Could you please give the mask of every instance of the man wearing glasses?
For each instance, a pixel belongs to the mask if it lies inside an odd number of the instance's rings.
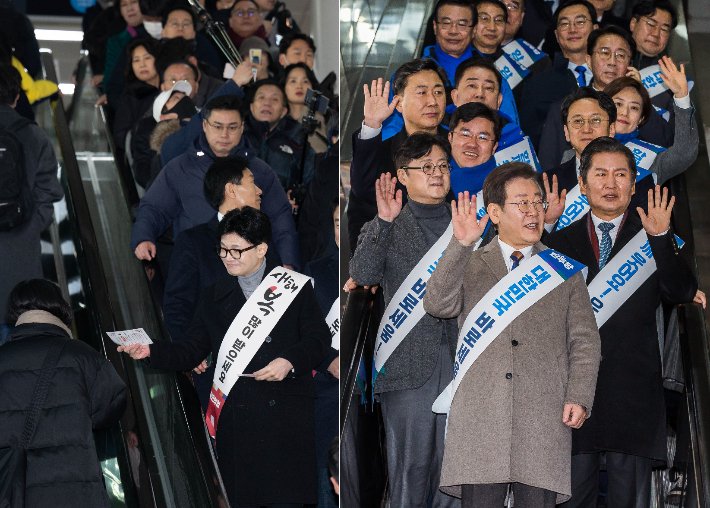
[[[538,148],[543,125],[551,108],[578,87],[587,86],[592,81],[592,73],[586,61],[588,36],[597,26],[593,21],[596,9],[586,0],[571,0],[562,5],[554,14],[553,24],[556,28],[553,33],[559,44],[559,50],[553,54],[553,62],[551,67],[527,80],[521,85],[520,116],[521,126],[530,137],[535,147]]]
[[[215,159],[235,156],[247,158],[257,186],[263,191],[261,208],[269,217],[272,223],[274,245],[284,264],[298,266],[298,242],[289,202],[273,170],[265,163],[248,152],[242,140],[243,120],[241,113],[241,101],[235,96],[226,95],[211,99],[202,111],[202,133],[191,145],[189,149],[166,164],[140,202],[131,236],[131,247],[138,259],[150,261],[156,254],[156,240],[172,226],[174,238],[187,229],[210,220],[215,213],[203,194],[203,177]]]
[[[636,48],[635,43],[628,31],[612,25],[605,28],[594,30],[589,37],[587,47],[587,62],[592,71],[592,81],[587,85],[598,91],[602,90],[615,79],[626,76],[642,81],[638,69],[630,66],[631,58]],[[542,131],[539,152],[541,165],[546,169],[555,167],[564,161],[564,154],[568,147],[558,113],[559,109],[552,105]],[[648,121],[640,128],[640,138],[651,143],[663,146],[670,146],[672,142],[672,132],[667,123],[654,111],[649,117]]]
[[[381,404],[384,423],[389,484],[389,507],[459,507],[458,501],[438,490],[446,417],[432,413],[431,406],[437,396],[452,379],[454,350],[457,332],[456,322],[451,319],[437,319],[423,312],[421,300],[428,276],[429,258],[437,259],[442,252],[433,247],[444,243],[450,234],[451,211],[446,199],[449,189],[449,147],[444,138],[421,132],[409,136],[398,149],[395,156],[397,177],[384,173],[376,182],[377,216],[363,227],[350,266],[350,276],[359,285],[381,285],[386,307],[375,348],[375,367],[378,372],[374,380],[374,392]],[[406,204],[402,205],[402,191],[395,188],[398,180],[405,186],[409,198]],[[407,294],[403,299],[400,289]]]
[[[495,508],[509,505],[514,497],[515,508],[554,508],[556,502],[566,501],[571,493],[571,429],[581,428],[592,412],[600,351],[599,335],[581,270],[560,282],[543,296],[519,293],[528,276],[545,266],[538,255],[547,249],[540,241],[547,204],[539,175],[526,163],[509,163],[496,168],[485,180],[483,191],[487,215],[479,221],[476,215],[479,203],[467,193],[459,194],[457,204],[452,202],[453,235],[427,285],[423,308],[433,316],[445,319],[457,318],[461,332],[457,345],[455,361],[456,382],[449,388],[448,407],[435,406],[434,411],[448,411],[447,431],[442,469],[441,491],[461,498],[463,508]],[[490,243],[472,252],[472,248],[484,233],[489,217],[499,232]],[[500,311],[480,312],[481,306],[497,299]],[[519,292],[503,305],[499,300],[514,290]],[[519,314],[505,313],[523,305],[528,305]],[[469,328],[469,314],[475,318],[475,327]],[[497,287],[505,279],[504,287]]]

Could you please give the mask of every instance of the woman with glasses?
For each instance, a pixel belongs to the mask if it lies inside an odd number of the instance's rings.
[[[287,308],[243,371],[224,402],[216,429],[216,445],[218,462],[230,505],[240,507],[296,508],[316,501],[316,467],[314,435],[314,389],[312,372],[323,360],[331,340],[329,331],[321,314],[311,284],[307,282]],[[236,317],[252,295],[260,302],[262,296],[254,292],[276,265],[266,258],[271,231],[270,221],[264,213],[249,206],[226,213],[219,225],[215,255],[221,258],[227,272],[215,283],[201,293],[192,323],[181,341],[161,341],[148,345],[118,347],[135,359],[150,358],[150,367],[183,371],[195,368],[204,372],[202,361],[210,354],[217,359],[222,342]],[[267,315],[256,311],[258,324],[253,324],[254,318],[237,323],[239,330],[266,325]]]
[[[604,92],[611,97],[617,107],[617,116],[615,124],[616,138],[632,150],[636,158],[637,166],[651,171],[656,183],[661,184],[686,170],[695,160],[697,156],[699,139],[692,105],[689,96],[688,84],[683,63],[679,69],[670,57],[665,56],[658,62],[661,69],[660,77],[674,96],[675,131],[673,144],[668,148],[647,142],[639,134],[639,127],[643,125],[653,113],[651,100],[644,86],[638,81],[629,77],[618,78],[607,85]]]

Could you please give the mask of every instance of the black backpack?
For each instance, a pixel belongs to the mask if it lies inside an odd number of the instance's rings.
[[[30,190],[27,181],[22,145],[15,135],[19,130],[33,122],[25,118],[21,118],[6,127],[0,127],[0,231],[9,231],[29,219],[32,206]]]

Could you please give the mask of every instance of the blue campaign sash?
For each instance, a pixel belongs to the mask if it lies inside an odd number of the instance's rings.
[[[529,68],[546,55],[522,39],[515,39],[502,47],[503,53],[494,63],[496,67],[501,73],[508,83],[511,89],[515,88],[530,72]]]
[[[382,371],[387,360],[408,334],[426,313],[421,302],[424,296],[427,283],[445,249],[453,235],[453,225],[449,224],[445,232],[426,253],[404,280],[393,296],[384,313],[378,329],[374,352],[373,387],[377,377]]]
[[[504,52],[499,58],[495,60],[494,64],[508,84],[512,90],[531,72],[517,63],[516,63],[511,56]]]
[[[637,170],[644,169],[642,170],[650,171],[657,155],[667,150],[667,149],[661,146],[653,144],[637,138],[638,139],[631,140],[625,143],[625,146],[631,150],[634,156],[636,162]],[[653,172],[654,182],[657,180],[657,175]]]
[[[651,99],[652,98],[668,90],[669,90],[662,80],[660,67],[658,64],[652,65],[640,70],[641,80]],[[694,81],[688,79],[689,92],[694,87]]]
[[[661,107],[654,105],[653,106],[653,107],[658,114],[666,121],[669,122],[670,120],[670,112],[667,110]]]
[[[432,406],[432,411],[439,414],[448,414],[458,386],[469,369],[482,353],[516,318],[565,281],[586,267],[580,263],[552,249],[548,249],[524,260],[515,270],[511,271],[489,290],[467,315],[459,334],[454,361],[453,380],[438,397]]]
[[[582,217],[590,210],[590,206],[586,197],[581,192],[579,184],[567,193],[565,205],[565,209],[559,219],[554,230],[560,230],[568,226]],[[637,174],[636,181],[637,183],[642,179],[652,173],[643,168],[637,166]]]
[[[599,329],[643,283],[655,272],[657,268],[645,229],[641,229],[620,251],[611,258],[600,272],[588,285],[588,289],[597,324]],[[684,243],[677,235],[676,242],[681,249]]]
[[[531,165],[537,172],[541,172],[542,169],[536,154],[529,137],[525,135],[522,139],[514,144],[500,150],[494,153],[494,158],[496,162],[497,166],[510,162],[522,162]]]

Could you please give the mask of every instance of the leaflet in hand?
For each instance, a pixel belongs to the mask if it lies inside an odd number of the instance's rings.
[[[106,332],[110,339],[119,346],[127,346],[137,344],[149,345],[153,343],[152,341],[143,328],[137,328],[139,329],[124,330],[122,331]]]

